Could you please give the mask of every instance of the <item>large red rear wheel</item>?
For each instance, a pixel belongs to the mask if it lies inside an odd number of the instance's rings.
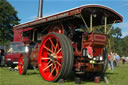
[[[28,63],[28,61],[26,53],[23,53],[20,57],[18,63],[18,70],[20,75],[25,75],[27,71]]]
[[[49,33],[44,39],[41,44],[39,54],[38,61],[39,69],[40,73],[44,80],[51,81],[57,81],[57,80],[66,78],[70,73],[72,69],[73,65],[74,58],[73,55],[73,51],[71,43],[67,37],[61,34],[53,33]]]

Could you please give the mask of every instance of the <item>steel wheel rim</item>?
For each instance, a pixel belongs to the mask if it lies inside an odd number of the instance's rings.
[[[24,60],[22,55],[19,59],[18,66],[19,74],[22,74],[23,72],[24,64]]]
[[[40,48],[39,56],[38,60],[39,68],[40,73],[43,78],[48,81],[52,81],[58,77],[61,69],[62,67],[62,63],[63,59],[62,54],[63,56],[62,51],[62,47],[60,43],[59,38],[54,35],[51,34],[47,36],[43,41]]]

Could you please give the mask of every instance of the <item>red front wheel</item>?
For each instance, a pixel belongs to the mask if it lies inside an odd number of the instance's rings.
[[[20,75],[25,75],[27,71],[28,63],[27,55],[24,53],[20,56],[18,63],[18,70]]]
[[[44,80],[51,81],[56,81],[60,79],[60,78],[64,78],[68,76],[70,73],[72,69],[73,65],[74,58],[73,55],[73,50],[70,42],[67,37],[61,34],[53,33],[49,33],[51,34],[48,34],[42,42],[40,48],[38,60],[39,69],[40,73]]]

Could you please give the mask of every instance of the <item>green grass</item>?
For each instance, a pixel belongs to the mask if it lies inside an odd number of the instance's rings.
[[[40,77],[39,71],[35,70],[28,70],[27,75],[20,75],[19,76],[18,71],[9,71],[7,67],[1,68],[0,66],[0,85],[51,85],[49,84],[54,85],[60,85],[60,83],[55,83],[44,81],[41,76]],[[115,68],[114,72],[110,71],[111,70],[107,70],[107,75],[109,82],[109,84],[107,85],[128,85],[128,64],[124,64],[126,65],[122,65],[119,67],[115,67]],[[87,82],[86,79],[84,82],[83,80],[81,85],[106,85],[104,81],[101,81],[101,82],[97,84],[92,81]],[[73,80],[69,81],[64,81],[66,82],[62,85],[75,85],[75,81]]]

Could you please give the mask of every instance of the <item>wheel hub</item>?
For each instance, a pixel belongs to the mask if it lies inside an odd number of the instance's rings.
[[[22,65],[22,62],[20,62],[20,65]]]
[[[56,62],[57,58],[57,55],[54,53],[50,55],[50,60],[54,62]]]

